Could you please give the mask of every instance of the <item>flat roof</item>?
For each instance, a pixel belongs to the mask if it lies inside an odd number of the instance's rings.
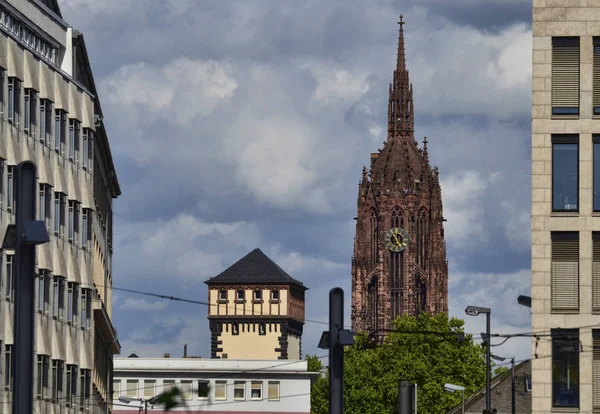
[[[222,372],[227,371],[236,372],[243,371],[293,373],[308,372],[308,365],[306,360],[252,360],[185,358],[130,358],[121,357],[113,359],[113,363],[114,371],[188,371],[209,371]]]

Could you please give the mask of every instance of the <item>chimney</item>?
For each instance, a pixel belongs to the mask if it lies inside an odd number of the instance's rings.
[[[188,344],[184,344],[184,351],[183,358],[187,358],[187,348]]]
[[[170,354],[169,353],[165,353],[164,356],[164,358],[170,358]]]

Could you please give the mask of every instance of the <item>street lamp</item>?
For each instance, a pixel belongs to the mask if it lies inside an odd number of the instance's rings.
[[[511,400],[512,414],[515,414],[516,410],[515,395],[515,359],[514,357],[510,357],[511,363]],[[492,354],[491,357],[496,360],[501,362],[504,361],[509,358],[497,356]]]
[[[137,398],[133,398],[125,396],[119,396],[118,401],[123,403],[128,404],[134,401],[138,401],[144,404],[144,410],[145,414],[147,414],[148,410],[148,403],[150,403],[150,405],[155,405],[158,400],[162,394],[153,397],[149,399]]]
[[[490,324],[491,310],[487,308],[475,306],[467,306],[465,313],[470,316],[478,316],[482,314],[486,314],[486,414],[491,414],[491,365],[490,357],[491,353],[490,346],[491,339],[490,332]]]
[[[521,295],[517,297],[517,300],[519,305],[525,306],[531,308],[531,303],[532,299],[531,296]]]
[[[464,408],[465,410],[464,403],[464,395],[465,387],[448,383],[444,385],[444,387],[445,391],[450,392],[452,393],[457,391],[461,391],[462,395],[462,414],[464,414]]]

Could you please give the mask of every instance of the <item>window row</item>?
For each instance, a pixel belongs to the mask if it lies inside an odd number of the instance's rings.
[[[252,381],[202,380],[198,380],[194,389],[194,380],[181,380],[177,382],[174,380],[162,380],[162,391],[157,390],[157,380],[153,379],[145,379],[141,381],[136,379],[126,379],[124,389],[121,388],[121,380],[115,380],[113,383],[113,398],[116,399],[123,395],[127,397],[135,399],[142,398],[148,399],[164,392],[168,392],[174,387],[180,388],[182,400],[192,400],[195,393],[198,400],[209,400],[211,384],[214,389],[214,400],[227,400],[228,391],[228,387],[233,390],[233,400],[264,400],[263,389],[266,391],[266,399],[269,401],[278,401],[280,398],[280,381],[262,381],[258,380]]]
[[[65,364],[64,360],[52,359],[47,355],[38,355],[36,360],[35,381],[35,386],[36,398],[58,402],[65,402],[67,406],[78,406],[82,408],[90,407],[91,379],[91,370],[87,369],[80,369],[76,364]],[[6,391],[12,391],[13,387],[13,344],[7,344],[4,348],[5,357],[4,360],[4,386]]]
[[[79,284],[75,282],[69,282],[64,277],[58,276],[52,276],[48,270],[40,270],[37,279],[36,299],[38,312],[46,316],[51,316],[58,321],[65,322],[70,325],[89,331],[91,329],[93,290],[88,288],[81,288]],[[4,277],[4,289],[6,301],[14,302],[15,294],[14,266],[13,262],[14,256],[10,255],[6,255],[6,263]]]
[[[578,37],[552,37],[552,46],[551,95],[552,115],[573,115],[575,116],[580,114],[580,48],[581,39]],[[593,115],[600,115],[600,79],[594,75],[593,80]],[[593,49],[593,73],[596,74],[600,69],[600,37],[594,37],[592,45]]]
[[[4,8],[0,8],[0,25],[6,28],[11,33],[22,41],[26,46],[35,51],[45,59],[56,65],[58,64],[58,49],[39,35],[31,28],[21,21],[14,15]]]
[[[553,134],[551,138],[552,144],[552,211],[557,212],[579,212],[579,182],[580,178],[579,167],[579,136],[574,134]],[[600,212],[600,135],[593,135],[593,169],[592,173],[593,187],[593,211]]]
[[[7,114],[6,118],[11,125],[18,125],[22,124],[24,133],[33,138],[37,137],[42,144],[53,149],[60,155],[66,157],[72,162],[86,170],[91,171],[93,164],[93,151],[94,131],[88,128],[82,128],[80,120],[68,118],[68,113],[61,109],[54,109],[52,101],[45,99],[38,99],[38,93],[32,88],[22,88],[22,83],[17,77],[7,77],[8,87],[8,93],[6,105]],[[0,71],[0,91],[4,90],[5,71]],[[0,93],[0,106],[4,107],[3,94]]]
[[[261,301],[263,298],[263,291],[259,289],[253,290],[252,299],[255,301]],[[245,301],[245,297],[246,291],[241,289],[236,291],[235,301],[240,302]],[[219,302],[227,302],[227,290],[221,289],[218,293],[218,298]],[[278,289],[274,289],[270,291],[270,300],[275,301],[279,301],[280,293]]]
[[[229,328],[231,324],[231,331],[232,335],[238,335],[242,332],[257,332],[261,335],[266,335],[267,329],[269,333],[270,332],[278,332],[279,325],[276,323],[256,322],[242,323],[236,322],[230,323],[218,323],[217,328],[219,333],[225,332],[229,332]]]

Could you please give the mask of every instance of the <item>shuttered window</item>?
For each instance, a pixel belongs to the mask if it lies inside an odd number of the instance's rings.
[[[579,64],[580,46],[579,48],[580,41],[579,37],[552,37],[552,115],[579,115],[579,96],[580,74]]]
[[[600,313],[600,232],[593,232],[592,236],[593,242],[593,252],[592,275],[592,311]]]
[[[579,234],[576,232],[552,232],[552,255],[551,278],[551,299],[552,311],[560,312],[564,311],[571,312],[579,310]]]
[[[593,354],[592,373],[592,377],[593,393],[592,391],[593,407],[595,409],[600,409],[600,330],[592,330],[593,344]]]
[[[595,115],[600,115],[600,37],[593,37],[593,44],[594,50],[593,57],[594,61],[593,62],[593,110]]]

